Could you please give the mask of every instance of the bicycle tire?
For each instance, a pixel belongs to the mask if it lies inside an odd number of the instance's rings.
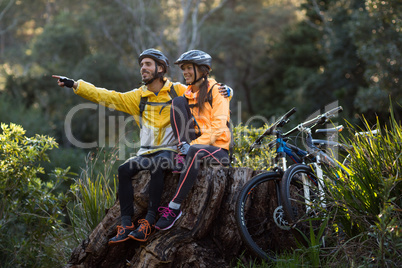
[[[270,250],[269,230],[273,228],[268,225],[273,224],[273,219],[268,218],[270,206],[272,207],[271,200],[268,195],[268,191],[272,186],[271,182],[281,179],[280,174],[274,172],[265,172],[254,177],[244,185],[237,198],[235,214],[236,222],[242,239],[249,250],[257,256],[265,260],[270,261],[276,260],[274,252]]]
[[[280,190],[281,192],[281,199],[286,220],[287,220],[294,230],[300,231],[292,233],[297,234],[296,239],[304,243],[304,239],[300,236],[300,232],[304,233],[307,237],[313,226],[314,231],[318,230],[322,222],[322,203],[320,199],[319,190],[317,183],[317,178],[314,172],[310,166],[302,164],[293,164],[285,172],[282,178]],[[309,195],[305,193],[306,187],[308,190]]]

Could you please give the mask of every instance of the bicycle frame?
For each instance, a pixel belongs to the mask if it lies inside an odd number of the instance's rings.
[[[308,152],[297,147],[285,141],[284,137],[280,131],[276,131],[277,138],[272,142],[269,145],[269,147],[273,147],[274,144],[276,147],[276,155],[274,158],[274,166],[273,164],[274,169],[278,169],[283,171],[286,170],[287,166],[286,156],[287,156],[295,163],[303,163],[305,158],[308,157]]]

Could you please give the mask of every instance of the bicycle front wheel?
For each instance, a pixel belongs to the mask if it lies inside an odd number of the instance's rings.
[[[266,260],[275,260],[275,255],[272,250],[272,239],[270,233],[275,227],[275,223],[273,219],[273,211],[277,205],[277,197],[272,196],[272,193],[276,193],[275,181],[280,180],[280,175],[275,172],[265,172],[254,177],[244,185],[237,199],[235,215],[238,228],[242,238],[248,249],[256,255]]]

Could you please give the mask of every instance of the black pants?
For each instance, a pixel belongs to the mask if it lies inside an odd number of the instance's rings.
[[[160,204],[161,196],[163,191],[165,172],[169,171],[173,168],[174,158],[177,153],[170,151],[159,151],[149,155],[138,156],[130,158],[118,168],[118,173],[119,183],[118,190],[121,212],[121,216],[130,216],[134,215],[133,200],[133,196],[132,177],[142,170],[149,170],[151,174],[151,178],[149,188],[149,198],[148,211],[154,211],[155,215]]]
[[[229,160],[228,151],[222,148],[210,145],[196,144],[191,146],[186,156],[185,168],[181,173],[179,183],[172,201],[175,203],[181,204],[184,200],[194,184],[198,174],[201,164],[210,164],[227,166],[230,162]],[[185,141],[189,143],[196,138],[199,133],[199,128],[197,128],[197,124],[190,111],[187,100],[183,97],[178,97],[173,100],[171,108],[171,122],[175,137],[181,142]]]

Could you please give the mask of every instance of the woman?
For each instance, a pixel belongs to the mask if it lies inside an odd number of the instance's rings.
[[[211,56],[204,52],[199,50],[191,50],[181,55],[175,63],[180,66],[188,88],[183,96],[174,99],[171,108],[171,122],[174,134],[178,140],[179,154],[185,157],[185,162],[175,194],[168,206],[159,208],[162,216],[155,225],[155,229],[164,230],[171,228],[176,221],[182,214],[180,209],[181,205],[188,193],[191,189],[197,177],[201,162],[206,163],[214,162],[223,165],[229,165],[229,159],[228,153],[231,135],[228,127],[228,123],[230,118],[229,111],[229,99],[224,97],[219,94],[219,84],[213,79],[208,77],[211,70]]]

